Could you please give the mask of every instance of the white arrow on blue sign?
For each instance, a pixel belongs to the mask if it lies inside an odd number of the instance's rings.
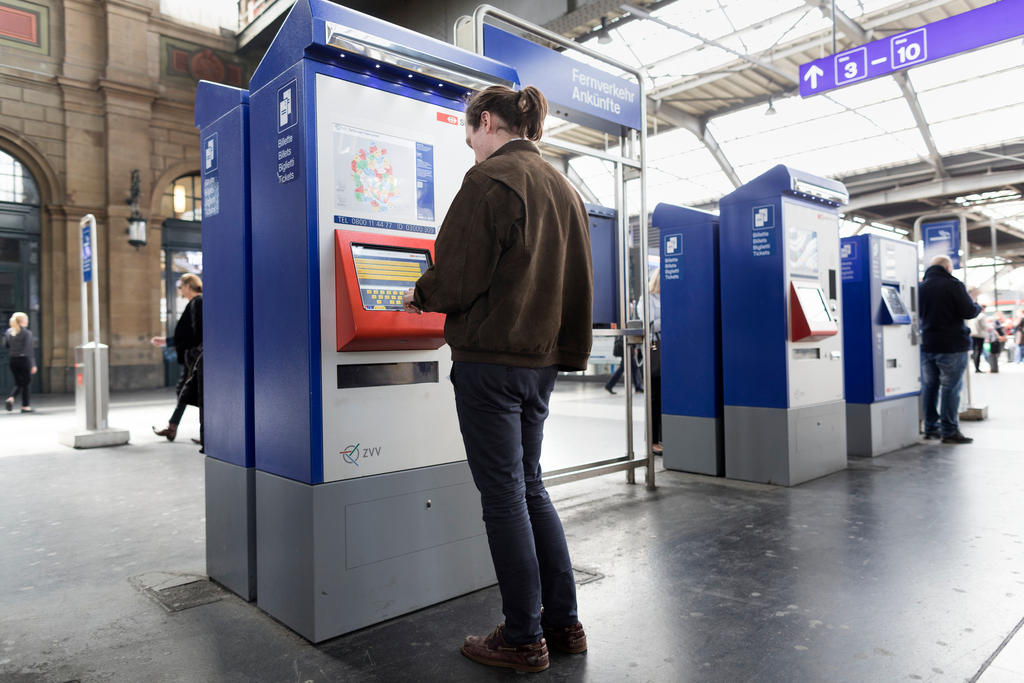
[[[809,97],[857,82],[890,74],[895,71],[930,62],[1024,35],[1024,0],[1002,0],[985,6],[857,47],[801,65],[799,86],[801,97]]]

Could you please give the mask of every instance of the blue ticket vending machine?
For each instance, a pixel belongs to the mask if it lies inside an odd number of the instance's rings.
[[[843,238],[841,244],[844,353],[848,454],[873,457],[917,442],[919,430],[920,357],[917,322],[918,251],[915,243],[866,234]]]
[[[661,349],[663,464],[668,469],[718,476],[725,475],[721,361],[721,318],[718,255],[719,220],[717,215],[660,202],[652,213],[652,225],[658,229],[661,237]]]
[[[846,437],[840,308],[838,208],[849,198],[841,183],[778,165],[720,200],[720,245],[726,474],[730,478],[791,486],[846,468]]]
[[[473,157],[465,141],[464,96],[491,83],[517,84],[516,72],[498,63],[323,0],[298,0],[251,79],[250,89],[253,234],[257,569],[259,606],[314,643],[489,585],[494,579],[477,493],[467,466],[449,381],[450,353],[443,345],[443,315],[404,313],[400,296],[432,262],[434,237]]]
[[[249,601],[256,597],[255,469],[254,462],[251,238],[249,164],[249,92],[204,81],[196,88],[195,123],[200,130],[201,170],[203,193],[202,242],[204,262],[204,399],[207,574],[213,579]]]

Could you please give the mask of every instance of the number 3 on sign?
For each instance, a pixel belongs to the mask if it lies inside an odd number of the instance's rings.
[[[865,48],[861,47],[836,55],[834,60],[835,72],[835,83],[839,85],[864,78],[867,74],[867,52]]]
[[[890,39],[891,51],[891,62],[894,69],[925,61],[927,57],[927,37],[926,28],[921,28],[910,32],[894,36]]]

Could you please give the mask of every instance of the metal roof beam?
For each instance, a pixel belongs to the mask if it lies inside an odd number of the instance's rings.
[[[948,173],[944,166],[942,157],[937,148],[925,115],[921,106],[916,92],[906,72],[897,72],[892,75],[902,91],[905,99],[910,107],[915,122],[928,151],[930,161],[939,177],[948,177]]]
[[[663,106],[659,106],[651,112],[658,118],[674,126],[687,129],[701,141],[711,154],[734,187],[739,187],[742,182],[732,165],[714,137],[707,127],[705,122],[692,115]]]
[[[933,197],[961,194],[980,191],[1008,185],[1024,183],[1024,170],[1019,170],[939,179],[928,182],[854,197],[844,210],[849,213],[868,207],[920,200]]]

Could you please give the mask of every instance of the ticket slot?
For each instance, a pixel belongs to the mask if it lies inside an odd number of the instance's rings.
[[[443,330],[445,315],[436,313],[416,314],[405,312],[402,307],[402,296],[433,263],[433,241],[418,238],[335,230],[336,339],[338,351],[405,350],[437,349],[444,344]]]
[[[342,389],[432,383],[437,383],[439,379],[438,363],[433,360],[423,362],[407,362],[343,365],[337,365],[337,388]]]

